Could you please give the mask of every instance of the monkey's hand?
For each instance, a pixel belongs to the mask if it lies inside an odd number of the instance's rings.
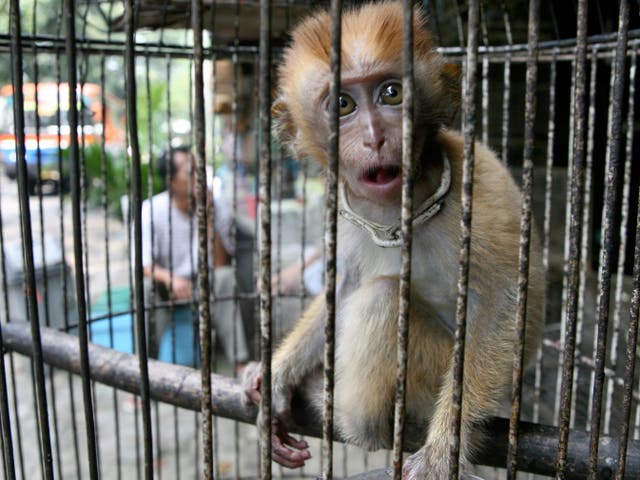
[[[419,480],[423,479],[436,480],[445,480],[449,478],[449,471],[447,459],[449,454],[444,456],[440,455],[436,461],[430,460],[433,455],[429,456],[425,446],[417,452],[406,459],[403,466],[402,480]],[[459,478],[462,480],[483,480],[482,478],[464,471],[464,465],[461,465],[461,470]]]
[[[301,439],[297,439],[288,434],[288,428],[283,420],[275,416],[272,420],[272,460],[283,466],[290,468],[301,468],[311,456],[308,443]]]
[[[246,404],[254,404],[258,406],[260,405],[261,395],[261,388],[263,376],[262,375],[260,362],[250,362],[244,368],[242,376],[241,383],[245,396],[244,400]]]
[[[299,440],[289,435],[289,428],[292,422],[290,409],[292,390],[288,388],[275,386],[272,392],[272,404],[274,411],[272,422],[272,460],[286,467],[295,468],[302,467],[311,456],[307,441]],[[245,395],[245,401],[259,406],[261,398],[261,388],[263,379],[260,362],[251,362],[244,368],[242,383]],[[258,419],[258,425],[262,424],[262,410]]]

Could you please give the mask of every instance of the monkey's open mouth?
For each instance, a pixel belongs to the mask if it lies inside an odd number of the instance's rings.
[[[375,166],[367,169],[362,173],[361,179],[363,182],[375,185],[386,185],[398,179],[401,173],[401,167],[394,165],[384,165],[380,166]]]

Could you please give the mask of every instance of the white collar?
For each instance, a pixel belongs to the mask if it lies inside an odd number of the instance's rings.
[[[394,224],[388,225],[380,224],[365,218],[356,213],[350,206],[345,187],[343,182],[339,182],[340,195],[343,200],[343,208],[339,209],[339,214],[344,218],[353,224],[367,231],[376,245],[385,248],[390,248],[402,246],[401,223],[401,219],[398,219]],[[443,170],[440,184],[436,192],[425,200],[414,213],[412,222],[413,226],[420,225],[435,215],[441,209],[444,197],[449,190],[451,181],[451,170],[450,163],[447,156],[443,153]]]

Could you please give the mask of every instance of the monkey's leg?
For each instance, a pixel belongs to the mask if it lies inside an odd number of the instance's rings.
[[[510,384],[512,350],[508,341],[510,328],[495,321],[492,339],[480,336],[472,327],[468,338],[465,361],[463,401],[461,415],[460,446],[460,461],[463,472],[476,447],[482,440],[480,425],[487,417],[495,413]],[[430,422],[425,445],[405,462],[403,480],[417,480],[425,478],[432,480],[447,480],[449,472],[449,462],[450,440],[453,436],[452,418],[454,413],[453,408],[453,368],[451,365],[443,379],[443,383],[438,396],[437,406]],[[501,332],[504,337],[500,337],[496,330]],[[461,478],[474,478],[467,475]]]
[[[386,276],[376,278],[363,285],[344,300],[344,306],[339,313],[338,339],[336,349],[336,370],[335,403],[336,426],[347,441],[370,450],[391,446],[392,428],[393,401],[395,389],[396,328],[398,313],[398,295],[399,281],[397,276]]]

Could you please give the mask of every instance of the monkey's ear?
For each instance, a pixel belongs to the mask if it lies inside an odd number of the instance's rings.
[[[453,119],[457,114],[461,104],[461,66],[457,63],[448,62],[443,65],[441,71],[441,77],[443,88],[443,93],[448,100],[447,104],[450,111],[449,114],[449,118]]]
[[[294,126],[292,117],[286,102],[282,97],[278,97],[274,102],[271,109],[273,129],[281,144],[291,147],[296,135],[296,130]]]

